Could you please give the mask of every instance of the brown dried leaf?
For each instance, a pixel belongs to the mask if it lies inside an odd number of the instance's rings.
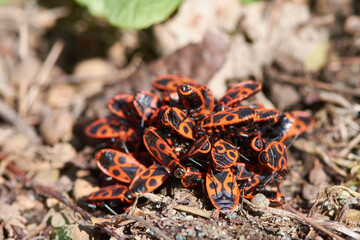
[[[77,90],[76,89],[73,85],[67,84],[58,84],[51,87],[48,92],[46,101],[49,106],[56,108],[67,107],[71,106],[74,101],[77,94]]]
[[[194,78],[196,80],[206,84],[222,65],[225,59],[228,49],[227,45],[221,37],[215,34],[208,32],[202,42],[197,44],[190,44],[166,57],[157,60],[149,64],[143,66],[128,78],[108,88],[105,93],[106,97],[106,101],[117,94],[131,91],[130,88],[134,91],[142,91],[140,90],[148,91],[152,89],[151,84],[155,77],[159,75],[172,73]],[[100,105],[105,109],[105,103],[103,101]]]
[[[53,145],[61,141],[62,142],[69,142],[72,137],[72,131],[74,123],[74,120],[70,112],[66,111],[52,111],[52,114],[49,114],[45,117],[40,126],[40,131],[45,140],[48,144]]]
[[[224,0],[220,1],[216,0],[187,0],[182,3],[176,15],[170,20],[162,24],[157,25],[154,27],[154,31],[158,44],[158,48],[162,54],[168,54],[190,43],[197,43],[202,41],[207,31],[210,31],[218,33],[223,32],[232,32],[236,29],[237,23],[241,15],[242,8],[238,0]]]

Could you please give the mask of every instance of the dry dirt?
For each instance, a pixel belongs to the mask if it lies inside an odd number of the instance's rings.
[[[0,239],[178,239],[360,239],[360,207],[359,202],[360,168],[360,3],[355,0],[317,0],[261,1],[242,7],[237,0],[212,1],[208,0],[184,1],[179,10],[168,21],[143,31],[119,30],[109,25],[105,20],[92,17],[82,8],[69,0],[59,5],[58,1],[13,1],[0,7]],[[109,205],[120,214],[114,216],[105,207],[92,209],[80,198],[98,189],[99,173],[93,155],[95,146],[84,134],[84,127],[93,120],[108,115],[107,101],[116,94],[124,92],[132,93],[142,90],[151,90],[151,82],[159,74],[174,73],[191,77],[207,85],[218,99],[231,84],[249,77],[263,83],[263,93],[257,95],[255,100],[267,107],[275,107],[281,111],[306,110],[317,120],[314,129],[294,140],[289,148],[289,164],[285,181],[281,184],[281,192],[286,196],[286,204],[281,208],[260,207],[244,201],[245,217],[238,208],[227,216],[214,209],[201,191],[185,189],[176,181],[165,182],[162,188],[152,193],[140,194],[136,204],[124,213],[121,206]]]

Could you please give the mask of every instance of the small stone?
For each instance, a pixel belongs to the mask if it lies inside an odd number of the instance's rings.
[[[48,208],[52,208],[56,205],[60,203],[57,199],[53,198],[46,198],[46,205]]]
[[[30,141],[29,137],[23,134],[15,134],[7,141],[2,149],[2,152],[6,154],[13,153],[17,153],[22,152],[26,149],[27,149],[30,144],[31,141]]]
[[[77,154],[75,149],[71,144],[67,143],[58,143],[54,145],[52,149],[53,154],[55,157],[56,161],[64,163],[68,162],[75,158]]]
[[[353,34],[360,33],[360,16],[354,15],[352,16],[350,16],[346,19],[344,28],[347,33]]]
[[[312,185],[319,186],[322,184],[326,184],[327,182],[328,177],[323,168],[313,168],[309,173],[309,181]]]
[[[258,195],[257,193],[251,201],[253,205],[254,204],[255,206],[262,207],[268,207],[270,205],[270,201],[268,200],[264,194],[260,193],[258,193]]]
[[[42,204],[38,204],[40,203],[36,200],[32,199],[31,198],[29,195],[23,194],[16,197],[16,201],[18,204],[19,208],[21,211],[25,211],[33,209],[36,207],[38,207],[42,206]]]
[[[176,235],[175,238],[177,240],[186,240],[185,236],[181,235]]]
[[[205,233],[203,232],[199,232],[198,235],[198,237],[203,238],[201,237],[205,237]]]
[[[349,222],[353,223],[358,224],[360,223],[360,211],[355,209],[349,209],[346,214],[344,220],[347,223],[351,223]]]
[[[108,53],[109,58],[116,66],[120,68],[124,67],[127,61],[126,54],[126,50],[124,45],[121,41],[117,41],[109,48]]]
[[[89,170],[78,170],[76,173],[76,177],[81,178],[86,177],[91,175],[91,171]]]
[[[46,100],[46,102],[51,106],[56,108],[67,107],[71,106],[75,100],[76,94],[77,96],[77,91],[75,87],[69,84],[58,84],[53,86],[49,89]]]
[[[60,177],[60,173],[59,169],[48,169],[46,170],[38,171],[35,176],[33,180],[44,185],[48,186],[54,184],[59,178]]]
[[[53,215],[52,215],[50,223],[52,227],[57,228],[64,226],[66,223],[66,222],[62,214],[58,212],[57,212]]]
[[[300,101],[300,96],[298,92],[293,86],[289,85],[280,84],[274,83],[276,84],[272,84],[271,88],[272,96],[274,96],[274,101],[278,104],[280,109],[284,109],[296,104]]]
[[[187,232],[188,236],[189,237],[196,237],[196,231],[193,229],[191,229]]]
[[[80,88],[83,93],[85,90],[88,95],[92,95],[101,92],[104,86],[105,78],[114,73],[114,69],[108,62],[103,59],[99,58],[94,58],[92,59],[85,60],[77,64],[75,68],[74,75],[80,78],[84,78],[80,85]]]
[[[40,126],[40,131],[45,140],[48,144],[53,145],[61,141],[62,142],[66,142],[70,141],[73,135],[72,134],[74,122],[74,120],[70,112],[66,111],[53,111],[52,114],[45,117]]]
[[[100,189],[99,188],[99,187],[91,185],[90,183],[82,179],[76,179],[73,189],[73,193],[75,200],[78,200]]]
[[[318,187],[311,184],[305,184],[302,189],[302,194],[303,198],[309,201],[316,199],[318,192]]]

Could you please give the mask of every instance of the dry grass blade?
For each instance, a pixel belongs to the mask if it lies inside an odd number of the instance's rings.
[[[349,94],[353,96],[360,97],[360,91],[359,89],[355,89],[344,86],[339,86],[327,83],[314,80],[303,77],[296,77],[286,74],[281,74],[275,71],[276,70],[269,69],[269,73],[272,79],[276,80],[277,81],[299,85],[305,85],[312,86],[316,88],[331,91],[340,93],[345,94]]]
[[[34,102],[40,91],[41,86],[45,84],[49,74],[55,63],[59,57],[64,47],[64,42],[62,41],[57,41],[53,46],[45,61],[39,71],[35,78],[38,81],[36,85],[31,86],[26,96],[20,105],[20,113],[22,113],[22,115],[27,115],[25,114]]]
[[[212,212],[210,211],[203,210],[193,207],[182,205],[177,205],[173,207],[175,208],[174,209],[190,213],[196,215],[206,218],[210,219],[211,217]]]
[[[72,209],[80,214],[85,219],[91,222],[93,217],[92,216],[92,215],[72,202],[56,190],[46,186],[44,186],[34,181],[27,178],[24,173],[17,168],[14,164],[10,163],[7,168],[16,175],[20,180],[33,189],[39,194],[48,197],[54,198],[61,202]],[[105,225],[96,223],[94,224],[98,226],[106,233],[118,240],[122,240],[123,238],[119,235],[116,232]]]
[[[345,239],[330,231],[326,229],[326,228],[312,220],[312,219],[306,217],[301,213],[291,207],[287,205],[283,205],[284,209],[294,214],[300,219],[304,221],[308,224],[331,237],[338,240],[345,240]],[[326,226],[327,226],[327,224],[323,224]]]
[[[344,157],[349,154],[352,149],[359,143],[360,143],[360,133],[352,139],[345,148],[340,151],[339,154],[340,157]]]
[[[142,218],[135,216],[128,215],[124,217],[130,220],[134,220],[146,226],[150,229],[156,234],[160,237],[166,240],[170,240],[173,238],[168,237],[165,233],[158,228],[153,225],[149,222]]]
[[[25,134],[30,138],[32,142],[37,144],[41,142],[40,138],[39,137],[36,133],[34,128],[27,124],[24,120],[20,118],[15,110],[7,105],[0,99],[0,116],[2,119],[16,127],[19,131]]]
[[[293,146],[300,150],[310,154],[317,155],[322,161],[339,175],[343,177],[345,177],[348,175],[344,170],[340,168],[335,164],[331,161],[330,157],[319,147],[314,143],[303,139],[299,139],[293,143]]]

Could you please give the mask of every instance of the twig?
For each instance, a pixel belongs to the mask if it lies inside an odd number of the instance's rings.
[[[314,228],[319,230],[333,238],[340,240],[344,240],[345,239],[332,232],[326,229],[325,227],[334,229],[347,235],[352,237],[359,234],[352,231],[346,227],[344,226],[339,225],[339,223],[336,223],[339,226],[335,226],[335,225],[336,224],[329,221],[321,221],[305,217],[305,216],[296,210],[291,207],[287,205],[282,206],[285,210],[277,208],[266,207],[257,207],[254,205],[249,201],[245,199],[244,198],[244,203],[245,203],[254,211],[258,212],[269,213],[281,216],[283,217],[286,216],[290,218],[295,219],[302,222],[306,222],[306,223]]]
[[[321,231],[329,236],[338,240],[345,240],[345,239],[332,232],[328,230],[324,227],[317,223],[311,219],[306,217],[302,214],[296,210],[291,207],[287,205],[284,205],[283,208],[288,211],[294,214],[300,219],[304,221],[308,224],[317,229]]]
[[[300,150],[304,151],[304,152],[318,156],[323,163],[334,171],[339,175],[343,177],[347,177],[347,174],[343,169],[339,168],[336,164],[332,162],[329,156],[319,147],[315,144],[311,142],[309,142],[303,139],[298,139],[298,140],[294,142],[293,146]]]
[[[177,205],[173,207],[175,208],[174,209],[190,213],[196,215],[206,218],[210,219],[211,217],[212,211],[209,211],[203,210],[193,207],[182,205]]]
[[[36,133],[33,127],[32,127],[20,118],[15,110],[7,105],[0,99],[0,117],[7,122],[13,125],[21,132],[29,136],[30,140],[35,143],[40,143],[41,141],[39,137]]]
[[[30,88],[26,96],[20,106],[19,112],[25,114],[30,106],[32,105],[38,95],[40,91],[40,87],[45,84],[49,74],[54,65],[61,53],[64,47],[64,42],[59,40],[53,45],[53,46],[46,59],[39,71],[35,77],[35,80],[37,80],[37,83],[30,87]]]
[[[344,149],[343,149],[339,152],[339,156],[341,157],[345,157],[351,150],[354,147],[360,142],[360,134],[359,134],[351,140]]]
[[[327,90],[328,91],[332,91],[344,94],[349,94],[355,96],[360,97],[360,89],[346,87],[327,83],[314,80],[304,77],[296,77],[286,74],[281,74],[272,69],[269,69],[268,72],[271,77],[276,81],[284,82],[299,85],[310,85],[319,89]]]
[[[125,215],[127,216],[122,216],[125,218],[130,220],[134,220],[146,226],[150,229],[156,234],[162,238],[166,240],[172,240],[172,238],[168,237],[165,233],[158,228],[151,224],[151,223],[140,217],[129,215]]]
[[[28,185],[33,189],[39,194],[48,197],[54,198],[61,202],[75,211],[81,214],[83,218],[91,222],[92,222],[92,215],[86,211],[79,207],[64,196],[56,190],[46,186],[44,186],[32,180],[27,178],[24,173],[20,170],[12,163],[8,164],[8,169],[14,173],[24,184]],[[99,223],[94,224],[98,226],[106,233],[118,240],[123,240],[123,238],[113,230],[111,229],[107,226],[103,224]]]

